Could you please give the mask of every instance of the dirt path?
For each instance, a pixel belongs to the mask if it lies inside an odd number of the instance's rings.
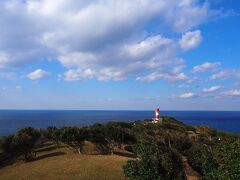
[[[182,156],[182,160],[184,168],[185,175],[187,180],[200,180],[202,179],[200,174],[193,169],[189,164],[187,158],[184,156]]]

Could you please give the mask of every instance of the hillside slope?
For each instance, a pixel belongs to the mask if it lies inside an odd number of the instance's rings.
[[[71,179],[71,180],[78,179],[90,180],[103,179],[125,179],[122,171],[122,167],[126,162],[129,158],[121,156],[115,155],[80,155],[74,152],[68,148],[63,146],[57,149],[54,144],[46,144],[40,149],[38,149],[37,157],[34,161],[26,163],[18,162],[0,169],[0,180],[35,179]]]

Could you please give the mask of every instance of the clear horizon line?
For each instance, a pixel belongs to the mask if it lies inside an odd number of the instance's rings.
[[[40,108],[34,109],[28,108],[16,109],[14,108],[10,109],[4,108],[0,108],[0,111],[153,111],[156,109],[57,109],[59,108],[53,109],[46,109]],[[194,110],[177,110],[171,109],[173,110],[165,109],[161,109],[161,111],[203,111],[207,112],[211,111],[218,112],[239,112],[240,110],[200,110],[202,109]]]

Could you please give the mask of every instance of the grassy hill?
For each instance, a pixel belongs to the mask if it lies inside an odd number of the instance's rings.
[[[10,165],[4,167],[0,169],[0,180],[35,179],[72,179],[70,180],[79,179],[89,180],[96,179],[125,179],[122,171],[122,167],[126,162],[129,158],[123,156],[115,155],[101,155],[95,154],[93,145],[89,143],[86,143],[87,145],[84,150],[86,152],[92,152],[92,155],[84,154],[80,155],[74,152],[66,146],[62,146],[58,149],[53,143],[46,143],[40,148],[36,149],[37,153],[37,156],[34,161],[26,163],[18,161]]]
[[[220,132],[205,126],[189,126],[170,117],[163,117],[163,123],[155,124],[148,120],[140,121],[136,121],[132,123],[116,122],[109,122],[105,124],[95,124],[88,127],[69,127],[41,129],[25,128],[21,130],[14,135],[2,139],[0,155],[0,180],[11,179],[82,179],[86,180],[90,179],[99,180],[124,179],[127,177],[132,180],[139,179],[179,179],[240,179],[240,136],[235,134]],[[30,159],[25,155],[32,155]],[[28,147],[31,142],[33,146]]]

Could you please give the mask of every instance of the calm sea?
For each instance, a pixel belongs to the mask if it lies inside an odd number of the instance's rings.
[[[87,125],[92,124],[97,122],[118,121],[129,121],[142,120],[154,117],[154,111],[86,111],[52,110],[0,110],[0,136],[7,135],[14,133],[21,128],[29,126],[37,128],[45,128],[49,126],[56,126],[58,127],[68,125]],[[240,133],[240,112],[206,111],[162,111],[161,114],[171,116],[187,124],[192,125],[204,125],[221,130],[233,132]]]

